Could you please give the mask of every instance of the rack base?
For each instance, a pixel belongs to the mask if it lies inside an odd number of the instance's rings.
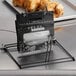
[[[18,66],[20,69],[33,67],[45,65],[49,65],[57,63],[69,62],[70,61],[75,61],[75,59],[62,45],[56,40],[54,40],[53,43],[53,49],[51,51],[42,53],[36,54],[25,56],[23,54],[19,54],[16,48],[12,48],[8,49],[9,48],[4,48],[4,50],[11,58]],[[5,46],[9,46],[12,45],[17,46],[14,44],[8,44]],[[47,58],[46,60],[46,53],[48,57]]]

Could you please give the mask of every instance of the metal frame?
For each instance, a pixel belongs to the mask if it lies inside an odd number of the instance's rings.
[[[50,54],[51,50],[50,52],[46,52],[47,56],[48,56],[48,59],[44,60],[46,61],[41,62],[37,62],[33,64],[33,63],[28,64],[30,65],[27,65],[23,64],[25,65],[20,65],[14,58],[13,56],[8,49],[9,48],[11,48],[10,44],[5,45],[6,46],[3,50],[7,53],[16,64],[20,69],[28,68],[33,67],[46,65],[58,63],[68,62],[71,61],[75,61],[75,58],[62,46],[57,40],[53,40],[53,44],[55,44],[52,46],[56,45],[63,50],[60,50],[66,53],[68,57],[61,58],[52,60],[50,61],[49,57],[50,59],[49,55],[50,57]],[[18,47],[16,45],[12,44],[11,45],[14,47]],[[49,54],[47,54],[47,53],[48,53]]]
[[[11,58],[17,64],[20,69],[23,69],[23,68],[34,67],[34,66],[39,66],[40,65],[54,64],[54,63],[67,62],[67,61],[75,61],[75,58],[57,40],[54,40],[53,36],[54,36],[54,29],[53,28],[54,28],[54,26],[52,27],[52,31],[50,31],[52,37],[52,40],[49,41],[52,43],[50,45],[51,48],[50,48],[50,51],[48,51],[48,45],[49,45],[48,41],[47,41],[47,51],[45,52],[46,55],[45,55],[46,57],[45,57],[45,60],[41,62],[31,63],[29,65],[26,65],[24,64],[24,65],[21,65],[16,61],[16,59],[14,59],[14,56],[11,54],[11,51],[8,50],[8,48],[11,48],[11,47],[17,47],[17,48],[19,52],[22,52],[20,50],[21,47],[19,45],[18,41],[21,41],[22,40],[23,43],[23,40],[22,39],[23,38],[23,33],[25,33],[26,31],[22,31],[24,29],[22,28],[22,30],[18,29],[19,28],[19,25],[18,22],[16,21],[16,25],[18,25],[16,26],[16,30],[19,30],[19,31],[17,31],[17,37],[18,37],[17,40],[18,40],[17,43],[13,43],[13,44],[6,44],[3,49]],[[65,52],[65,54],[67,54],[68,57],[60,58],[59,59],[50,60],[50,53],[52,52],[52,46],[57,45],[58,47],[62,49],[61,51]],[[19,14],[19,12],[14,9],[13,7],[11,7],[11,5],[8,4],[8,2],[6,0],[4,0],[4,2],[6,5],[13,9],[13,10],[16,14]],[[51,21],[51,20],[53,21],[52,19],[53,17],[50,17],[50,19],[49,19]],[[22,38],[19,38],[19,35],[22,36]],[[51,22],[53,26],[54,21],[53,23]],[[19,32],[20,34],[18,34]],[[23,50],[22,48],[21,50]],[[21,26],[21,27],[23,27]],[[20,44],[21,45],[21,43]],[[51,15],[52,16],[52,15]],[[48,16],[49,17],[49,16]],[[48,19],[48,18],[47,18]],[[49,27],[48,27],[49,28]],[[20,32],[21,31],[21,32]],[[42,53],[41,54],[42,54]]]

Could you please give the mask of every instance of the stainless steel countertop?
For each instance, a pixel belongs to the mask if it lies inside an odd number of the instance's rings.
[[[73,26],[69,26],[63,27],[65,28],[61,31],[57,31],[55,34],[56,39],[72,54],[76,59],[76,33],[75,35],[76,31],[76,27],[75,23],[70,24]],[[15,14],[9,10],[10,9],[6,7],[2,2],[2,0],[0,0],[0,30],[4,30],[2,29],[6,30],[15,31],[15,23],[14,22],[15,18]],[[56,69],[54,70],[61,69],[71,69],[69,70],[74,69],[76,69],[76,61],[72,62],[67,62],[63,63],[55,64],[45,66],[41,66],[25,69],[27,70],[32,69],[36,70],[34,69],[38,70],[40,69],[43,70],[51,70]],[[10,57],[4,53],[0,52],[0,70],[18,70],[19,69],[16,64],[12,61]],[[1,48],[3,43],[4,44],[12,43],[16,42],[16,34],[11,32],[1,31],[0,32],[0,46]]]

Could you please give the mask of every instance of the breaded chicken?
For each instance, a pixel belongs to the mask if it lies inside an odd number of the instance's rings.
[[[46,10],[47,3],[51,1],[49,0],[40,0],[40,5],[39,9],[44,10]]]
[[[38,6],[39,6],[40,0],[25,0],[24,3],[24,7],[28,12],[32,12],[37,10]]]
[[[55,18],[57,18],[63,15],[64,13],[64,9],[62,5],[60,4],[58,4],[55,9]]]
[[[60,3],[56,2],[48,2],[47,5],[47,11],[53,11],[54,13],[54,18],[56,18],[62,16],[64,12],[64,8],[63,7]]]
[[[12,1],[14,6],[23,7],[24,3],[25,0],[14,0]]]
[[[13,5],[16,6],[23,8],[28,12],[33,12],[43,10],[49,11],[53,11],[54,13],[54,18],[57,18],[63,15],[64,11],[64,10],[63,6],[59,3],[55,1],[45,0],[13,0]]]

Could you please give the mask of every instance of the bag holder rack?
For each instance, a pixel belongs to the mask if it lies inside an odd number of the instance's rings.
[[[18,66],[20,69],[31,67],[44,65],[52,64],[56,63],[60,63],[70,61],[75,61],[75,59],[62,45],[55,39],[54,34],[54,26],[53,13],[52,11],[46,12],[48,11],[38,11],[40,12],[31,13],[17,14],[16,17],[16,22],[15,20],[16,25],[17,41],[17,43],[8,44],[4,45],[3,49],[11,58]],[[28,55],[24,55],[28,52],[24,52],[26,51],[25,48],[27,46],[26,43],[24,43],[23,35],[27,33],[42,31],[44,31],[47,30],[51,33],[50,34],[48,37],[48,41],[46,41],[46,43],[46,47],[47,45],[46,51],[42,51],[42,49],[34,51],[33,53],[33,50],[30,54],[29,52]],[[55,50],[53,50],[53,46],[56,46],[60,48],[62,53],[63,52],[69,57],[61,57],[57,59],[51,59],[52,54],[53,56],[52,52]],[[37,29],[37,26],[42,27],[46,28],[43,30],[31,31],[31,27],[33,27],[34,25]],[[14,51],[12,52],[8,49],[12,49],[13,47],[17,47],[18,48]],[[19,54],[16,58],[15,60],[14,54],[11,53],[16,52],[18,53],[16,54]],[[35,61],[33,58],[36,58],[37,56],[37,58]],[[43,59],[41,60],[40,61],[39,59]],[[45,42],[43,43],[41,44],[44,44]],[[37,61],[37,59],[39,60]],[[31,61],[28,61],[29,60]],[[21,63],[22,62],[24,63]]]

